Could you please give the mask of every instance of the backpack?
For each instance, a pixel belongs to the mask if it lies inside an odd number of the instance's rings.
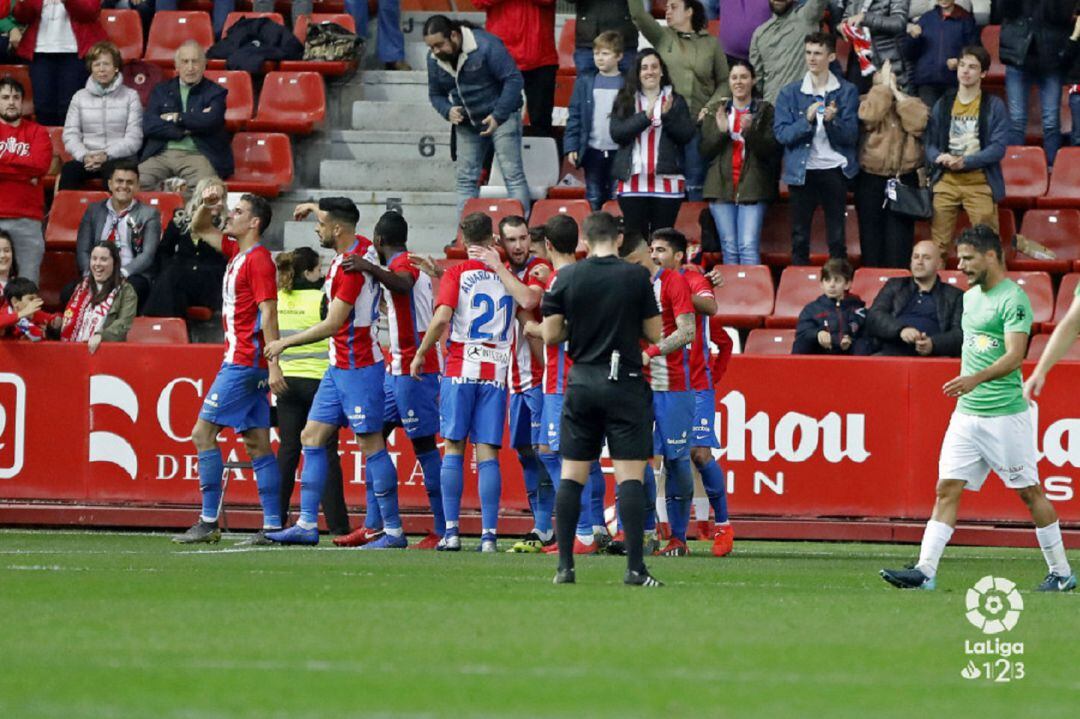
[[[359,59],[364,40],[337,23],[327,21],[309,26],[306,40],[304,46],[303,61],[338,61],[353,62]]]

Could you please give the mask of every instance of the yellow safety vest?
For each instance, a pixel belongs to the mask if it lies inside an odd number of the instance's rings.
[[[279,331],[282,338],[297,334],[321,321],[321,309],[324,293],[321,289],[303,289],[290,292],[279,291],[277,308]],[[285,377],[293,377],[322,379],[329,366],[329,338],[313,343],[289,348],[283,352],[279,360]]]

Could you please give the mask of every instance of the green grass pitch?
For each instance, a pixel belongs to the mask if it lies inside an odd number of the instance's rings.
[[[1080,694],[1080,595],[1040,595],[1029,591],[1046,573],[1038,550],[949,548],[934,592],[900,592],[883,584],[876,570],[910,561],[918,548],[889,545],[737,541],[733,556],[715,560],[701,543],[688,558],[652,558],[650,569],[669,586],[655,590],[623,587],[621,557],[581,557],[576,586],[552,586],[554,558],[532,555],[341,550],[333,547],[232,549],[233,537],[214,547],[179,547],[160,534],[0,531],[0,718],[197,719],[388,717],[790,717],[1076,717]],[[965,618],[965,591],[987,574],[1010,578],[1020,585],[1025,606],[1016,628],[999,638],[1024,643],[1024,678],[1006,683],[964,679],[965,643],[985,638]]]

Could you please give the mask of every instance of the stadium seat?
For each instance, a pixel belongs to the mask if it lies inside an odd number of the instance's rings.
[[[127,342],[135,344],[188,344],[188,336],[186,324],[183,319],[172,317],[135,317],[127,336]]]
[[[43,185],[47,188],[52,188],[55,184],[59,171],[60,166],[64,163],[72,159],[64,146],[62,138],[63,126],[46,127],[52,142],[54,161],[53,166],[49,169],[54,171],[45,176],[42,181]]]
[[[61,292],[65,286],[78,278],[78,270],[76,257],[74,251],[46,251],[40,268],[39,287],[39,294],[44,302],[44,306],[47,311],[61,311],[60,298]]]
[[[275,197],[293,182],[293,161],[290,141],[287,135],[280,133],[265,133],[241,132],[233,136],[232,147],[235,163],[235,170],[233,176],[227,179],[228,190],[234,192],[249,192],[268,197]]]
[[[1062,322],[1070,307],[1075,296],[1078,283],[1080,283],[1080,273],[1073,272],[1063,276],[1057,291],[1053,316],[1051,321],[1042,324],[1042,331],[1051,333],[1057,325]]]
[[[576,19],[567,19],[564,23],[558,38],[557,47],[559,62],[558,74],[563,75],[576,75],[576,67],[574,63],[574,58],[576,26]]]
[[[786,204],[774,204],[767,209],[763,224],[760,245],[761,260],[767,265],[774,267],[785,267],[791,263],[792,253],[792,235],[790,215],[790,207]],[[822,265],[829,257],[825,228],[824,212],[819,208],[815,213],[811,226],[810,251],[810,262],[814,265]],[[857,214],[853,206],[849,205],[845,207],[845,241],[848,258],[854,266],[859,266],[861,259],[861,247],[859,241]]]
[[[945,283],[955,287],[962,291],[966,291],[969,287],[969,282],[966,274],[958,270],[939,270],[938,275],[940,280]]]
[[[436,12],[440,13],[453,11],[450,0],[401,0],[401,10],[404,12]]]
[[[289,60],[280,62],[279,67],[280,71],[310,71],[333,77],[344,75],[357,66],[358,62],[334,61],[319,61]],[[302,44],[306,41],[308,30],[311,25],[326,22],[336,23],[352,32],[356,32],[355,20],[352,16],[345,13],[314,13],[310,15],[302,15],[298,18],[294,31],[295,35]]]
[[[283,132],[294,135],[306,135],[321,127],[326,117],[326,100],[324,80],[317,72],[283,72],[277,71],[266,75],[260,94],[258,107],[254,116],[246,125],[250,131]]]
[[[33,96],[33,90],[30,78],[28,65],[0,65],[0,77],[11,77],[20,82],[24,90],[22,109],[22,114],[25,118],[34,116]]]
[[[743,349],[742,354],[747,355],[790,355],[795,337],[795,329],[755,329],[750,331]]]
[[[522,160],[531,199],[537,201],[546,198],[548,189],[558,184],[560,161],[556,141],[549,137],[522,137]],[[509,196],[497,158],[492,164],[492,171],[489,183],[481,188],[480,198],[500,198]]]
[[[702,235],[701,213],[709,213],[709,206],[707,202],[695,202],[685,201],[681,204],[674,227],[685,235],[689,244],[700,244]]]
[[[1003,244],[1007,246],[1013,242],[1016,232],[1016,221],[1013,209],[998,207],[999,231]],[[914,242],[931,240],[930,221],[916,221],[915,226]],[[962,210],[958,213],[957,222],[953,234],[954,240],[961,231],[972,226],[966,213]],[[955,265],[955,245],[950,250],[950,263]]]
[[[252,116],[254,105],[254,92],[251,77],[248,73],[243,71],[215,70],[208,69],[205,74],[206,78],[224,87],[227,91],[225,120],[226,128],[229,132],[237,132],[243,129]]]
[[[80,222],[87,209],[88,205],[109,198],[108,193],[96,191],[66,191],[56,191],[48,218],[45,233],[46,250],[74,250],[76,243],[77,233]]]
[[[1047,272],[1007,271],[1007,277],[1017,283],[1027,294],[1032,307],[1033,333],[1042,323],[1051,321],[1054,311],[1054,297],[1051,279]]]
[[[565,200],[543,199],[532,205],[530,213],[529,222],[529,227],[541,227],[550,218],[559,214],[564,214],[570,216],[577,222],[579,230],[579,237],[583,237],[582,229],[585,218],[591,213],[591,208],[586,200]]]
[[[999,55],[1000,25],[986,25],[981,32],[981,43],[991,56],[991,64],[984,81],[989,84],[998,85],[1004,85],[1005,69]]]
[[[1080,210],[1074,209],[1050,210],[1044,208],[1025,211],[1020,232],[1025,238],[1039,243],[1054,253],[1055,259],[1037,259],[1018,253],[1010,255],[1007,250],[1007,266],[1013,270],[1044,271],[1054,274],[1063,274],[1072,270],[1075,261],[1080,261]]]
[[[101,9],[100,14],[100,22],[109,39],[120,51],[122,59],[125,63],[140,59],[143,54],[144,44],[142,23],[138,12],[132,9]]]
[[[905,269],[883,268],[860,268],[855,272],[850,292],[860,298],[869,309],[881,289],[888,280],[897,277],[910,277],[910,271]]]
[[[1080,147],[1062,147],[1056,157],[1054,170],[1050,178],[1048,190],[1045,195],[1037,200],[1038,207],[1051,208],[1080,208]]]
[[[136,199],[140,202],[156,208],[161,215],[163,232],[164,229],[172,219],[175,212],[183,206],[183,199],[181,195],[177,193],[163,192],[137,192]]]
[[[603,212],[607,212],[615,217],[622,217],[622,212],[617,200],[613,199],[604,203],[601,208]]]
[[[1048,174],[1046,156],[1042,147],[1017,146],[1008,146],[1001,164],[1007,193],[999,205],[1003,207],[1020,208],[1034,207],[1038,198],[1046,194],[1048,187]]]
[[[583,168],[574,167],[567,158],[563,158],[559,172],[560,179],[558,184],[548,190],[547,198],[562,200],[585,199],[585,177]],[[569,177],[574,178],[565,185],[564,181]]]
[[[724,325],[745,329],[761,327],[765,318],[773,314],[774,306],[774,285],[771,272],[765,265],[742,266],[736,265],[717,265],[714,269],[719,271],[724,280],[723,284],[715,288],[714,292],[718,306],[718,313],[712,318]]]
[[[559,108],[569,108],[572,97],[573,89],[576,80],[576,76],[568,75],[558,75],[556,78],[556,86],[554,98],[554,107]]]
[[[1031,336],[1026,357],[1029,360],[1037,361],[1045,351],[1050,339],[1050,333],[1041,333]],[[1061,361],[1080,361],[1080,343],[1072,342]]]
[[[804,307],[823,293],[820,282],[821,272],[820,267],[804,266],[789,266],[783,270],[777,292],[773,314],[765,319],[765,327],[770,328],[790,328],[795,327],[798,316]]]
[[[166,68],[173,68],[175,51],[185,41],[193,39],[200,43],[204,48],[208,48],[214,44],[214,35],[210,17],[206,12],[158,11],[154,15],[145,51],[144,60]]]

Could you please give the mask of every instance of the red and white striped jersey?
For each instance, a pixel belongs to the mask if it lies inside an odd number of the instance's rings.
[[[221,251],[228,263],[223,279],[222,300],[222,316],[225,338],[225,349],[224,362],[243,366],[266,368],[267,364],[262,352],[265,345],[262,329],[263,319],[258,305],[262,302],[277,299],[276,268],[269,251],[259,243],[241,253],[238,241],[231,237],[223,237]]]
[[[373,263],[378,263],[378,255],[369,239],[358,235],[356,240],[350,249],[335,256],[330,266],[324,287],[328,301],[340,300],[351,306],[346,320],[330,339],[330,359],[332,366],[342,369],[358,369],[382,362],[384,358],[378,339],[378,321],[381,285],[366,273],[346,272],[340,266],[348,255],[357,255]]]
[[[683,276],[676,271],[661,269],[653,280],[654,295],[661,311],[662,323],[662,336],[667,337],[677,330],[676,316],[694,313],[689,286]],[[690,391],[690,371],[689,350],[684,347],[665,356],[653,357],[648,368],[648,374],[651,387],[655,391]]]
[[[511,357],[511,335],[517,309],[517,304],[495,272],[478,260],[467,260],[448,269],[440,281],[436,307],[445,305],[453,309],[450,330],[445,372],[446,377],[492,381],[505,385]]]
[[[661,112],[663,101],[673,93],[673,89],[668,85],[662,89],[660,99],[656,102],[649,126],[634,140],[631,157],[631,173],[629,179],[617,182],[617,195],[633,196],[640,195],[683,198],[686,180],[683,175],[656,175],[656,168],[659,156],[662,130]],[[649,103],[640,91],[635,98],[637,112],[646,112]]]
[[[709,315],[695,312],[695,338],[690,347],[690,388],[695,391],[699,391],[712,389],[713,385],[711,362]],[[694,269],[685,268],[679,271],[687,281],[692,297],[699,296],[711,298],[715,296],[711,282],[700,272]]]
[[[514,322],[513,327],[510,387],[511,393],[521,393],[539,385],[542,381],[544,370],[544,360],[535,356],[532,352],[529,343],[523,334],[521,322]],[[530,257],[521,271],[515,272],[515,276],[528,286],[544,289],[546,283],[532,275],[533,271],[537,266],[545,266],[551,270],[551,263],[544,259],[536,257]],[[531,320],[539,321],[543,319],[539,306],[527,312]]]
[[[433,285],[430,277],[418,269],[409,259],[407,252],[400,252],[390,259],[386,269],[393,273],[409,273],[413,278],[414,284],[407,293],[394,292],[384,287],[385,293],[391,358],[389,368],[392,375],[407,375],[416,352],[432,319],[434,307]],[[429,352],[424,359],[423,373],[436,373],[440,371],[438,352]]]
[[[564,341],[556,345],[545,345],[545,366],[543,384],[543,393],[548,394],[564,394],[569,373],[573,363],[567,352],[568,343]],[[554,285],[558,271],[554,270],[546,283],[545,291],[549,289]]]

